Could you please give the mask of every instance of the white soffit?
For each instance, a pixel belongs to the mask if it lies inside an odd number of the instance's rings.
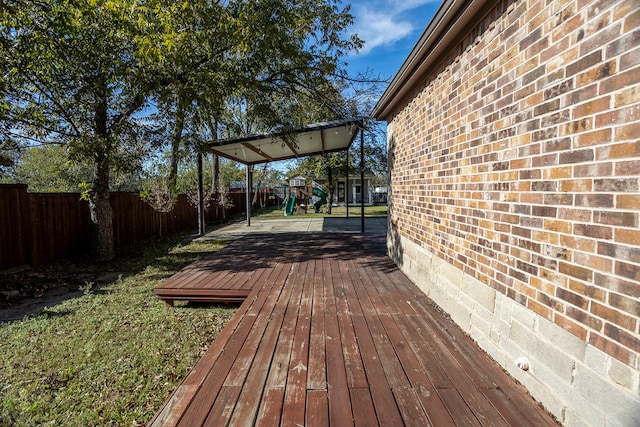
[[[212,142],[207,145],[207,151],[246,165],[252,165],[275,161],[345,150],[349,148],[364,123],[364,118],[327,122],[305,126],[288,134],[276,133],[250,136]]]

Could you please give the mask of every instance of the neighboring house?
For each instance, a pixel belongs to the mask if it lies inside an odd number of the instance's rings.
[[[361,183],[361,177],[358,173],[357,175],[349,175],[347,180],[343,177],[335,178],[334,183],[335,187],[334,191],[334,203],[342,206],[346,204],[348,199],[349,205],[360,204],[363,187]],[[367,206],[373,204],[375,200],[374,193],[375,189],[373,185],[373,181],[375,177],[371,172],[366,171],[364,175],[364,202]],[[315,178],[314,176],[313,181],[318,184],[322,185],[326,189],[328,183],[326,178]],[[290,181],[290,186],[295,187],[292,180],[298,180],[295,182],[301,182],[301,186],[305,185],[305,177],[299,176]]]
[[[371,115],[388,123],[388,151],[390,174],[388,252],[407,275],[498,362],[530,390],[531,394],[566,425],[640,426],[640,189],[640,2],[634,0],[614,1],[521,1],[445,0]]]
[[[357,204],[361,203],[361,198],[364,194],[364,203],[368,205],[373,204],[373,198],[372,194],[373,186],[372,182],[375,176],[369,172],[365,172],[364,179],[364,187],[362,184],[360,174],[354,175],[349,175],[346,182],[344,176],[335,180],[337,202],[340,206],[346,204],[345,195],[346,194],[349,204]]]

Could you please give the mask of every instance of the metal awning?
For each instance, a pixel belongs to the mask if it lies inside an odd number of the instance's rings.
[[[348,120],[319,123],[302,127],[290,133],[279,133],[255,135],[231,139],[216,141],[208,144],[206,149],[210,152],[246,165],[252,165],[294,158],[340,151],[348,149],[359,131],[363,126],[365,118],[357,118]]]

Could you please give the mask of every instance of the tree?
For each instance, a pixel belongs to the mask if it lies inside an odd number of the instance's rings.
[[[218,136],[217,122],[221,124],[221,132],[229,138],[277,129],[286,130],[309,122],[309,118],[301,112],[315,106],[323,106],[334,117],[342,112],[339,107],[341,98],[333,79],[346,76],[341,58],[346,52],[360,47],[363,43],[355,36],[344,38],[344,29],[354,21],[347,8],[340,10],[334,0],[315,1],[297,0],[256,0],[221,3],[193,2],[167,15],[179,28],[191,28],[190,32],[179,32],[163,55],[174,68],[172,72],[178,77],[159,96],[159,108],[169,118],[171,147],[169,182],[175,187],[182,141],[198,141],[189,137],[208,127],[212,140]],[[240,121],[235,120],[238,115],[244,118]]]
[[[73,163],[69,161],[69,157],[65,147],[58,145],[46,145],[39,147],[33,147],[25,150],[16,169],[14,178],[16,182],[28,184],[31,192],[79,192],[81,184],[91,181],[91,169],[89,164],[77,162]]]
[[[248,100],[247,113],[259,118],[263,129],[291,129],[302,123],[302,116],[289,114],[309,100],[326,105],[333,97],[326,94],[336,90],[332,80],[346,74],[342,57],[349,51],[362,45],[356,36],[345,37],[344,30],[354,21],[347,8],[339,9],[337,0],[256,0],[249,2],[243,0],[175,2],[170,0],[44,0],[36,2],[21,0],[5,0],[0,11],[0,101],[0,137],[4,144],[61,143],[67,145],[72,161],[89,161],[93,169],[89,196],[91,215],[96,231],[96,250],[101,259],[114,257],[112,214],[109,202],[110,178],[114,165],[128,165],[133,157],[146,154],[150,122],[142,120],[152,104],[161,113],[172,141],[171,153],[178,153],[185,133],[203,128],[203,124],[221,114],[230,98],[237,96]],[[177,176],[173,171],[177,162],[172,160],[170,174]]]
[[[73,161],[90,163],[92,168],[91,185],[89,196],[91,217],[95,227],[95,246],[98,256],[103,259],[114,258],[112,213],[109,198],[109,183],[113,165],[119,162],[126,164],[131,154],[139,151],[137,146],[143,129],[133,115],[144,106],[150,88],[147,80],[147,70],[137,41],[144,38],[145,7],[135,0],[105,1],[86,1],[76,0],[35,2],[16,0],[6,0],[0,12],[0,54],[6,67],[1,86],[0,139],[26,145],[31,141],[65,144]]]

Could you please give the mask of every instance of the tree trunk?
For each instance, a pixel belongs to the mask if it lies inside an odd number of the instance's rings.
[[[265,176],[267,167],[268,167],[268,163],[265,163],[262,170],[262,173],[259,180],[256,188],[256,192],[254,194],[253,199],[251,205],[257,207],[258,197],[259,197],[260,187],[262,183],[262,178]]]
[[[186,104],[185,97],[181,90],[178,93],[175,122],[171,140],[171,148],[170,167],[168,179],[168,184],[170,192],[172,195],[176,194],[177,184],[177,171],[178,165],[180,144],[182,140],[182,134],[184,129]]]
[[[99,260],[112,260],[115,256],[113,220],[112,209],[110,202],[109,179],[109,160],[103,157],[95,161],[92,183],[92,190],[89,200],[90,213],[94,231],[94,249]]]
[[[110,200],[110,190],[109,186],[110,174],[110,161],[111,143],[108,132],[107,98],[105,89],[104,93],[95,108],[94,117],[96,153],[94,160],[92,180],[92,187],[89,198],[90,214],[93,226],[93,244],[94,250],[99,260],[110,260],[115,258],[114,233],[113,226],[113,215]]]
[[[219,175],[219,157],[216,153],[213,156],[213,163],[212,184],[213,198],[215,210],[215,217],[217,221],[220,216],[220,209],[222,209],[222,220],[225,217],[224,212],[224,208],[222,205],[222,198],[223,196],[220,188]]]
[[[330,215],[332,212],[332,205],[334,194],[334,189],[332,173],[332,169],[330,166],[327,168],[328,188],[328,195],[326,207],[326,213]]]

